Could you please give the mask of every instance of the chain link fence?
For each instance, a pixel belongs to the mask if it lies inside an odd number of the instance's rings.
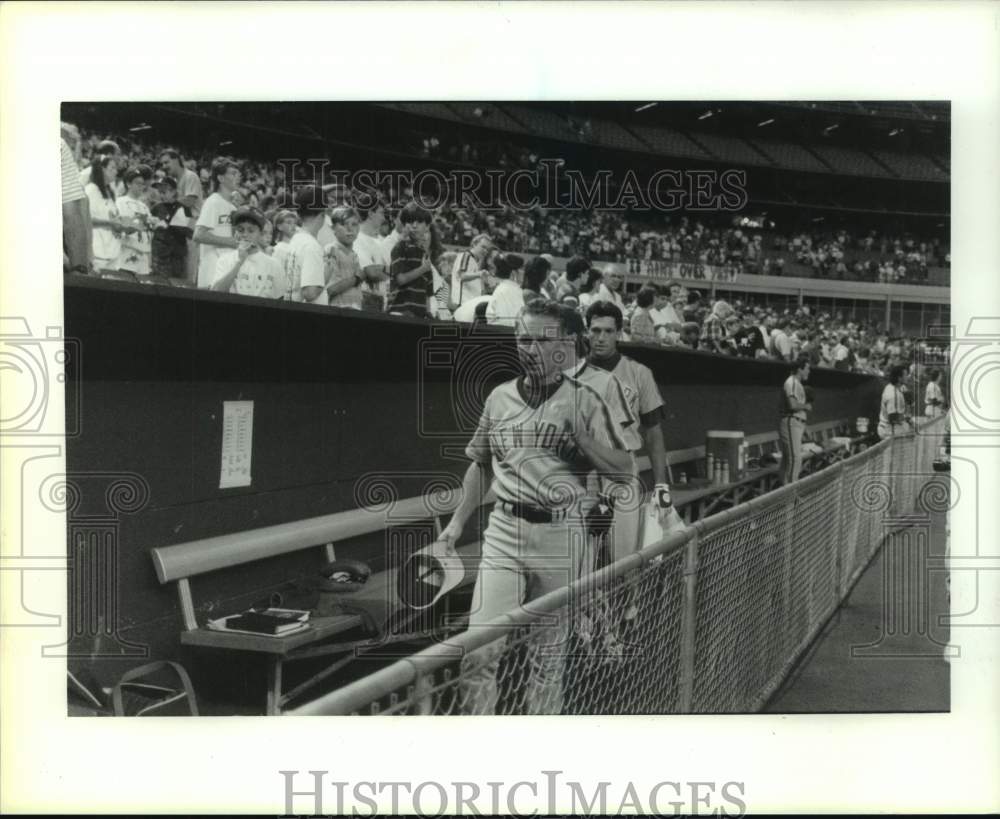
[[[286,713],[290,715],[385,714],[635,714],[756,712],[763,707],[872,559],[886,533],[915,512],[946,427],[946,418],[937,418],[905,436],[890,439],[804,479],[712,517],[599,571],[472,631],[466,631]]]

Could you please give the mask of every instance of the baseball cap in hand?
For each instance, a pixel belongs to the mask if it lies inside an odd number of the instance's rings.
[[[400,601],[409,608],[418,610],[430,607],[462,581],[465,575],[465,564],[446,541],[438,541],[410,556],[399,570],[397,582],[397,591]]]

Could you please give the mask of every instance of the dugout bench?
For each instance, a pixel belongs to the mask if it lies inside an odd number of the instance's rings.
[[[362,628],[367,618],[358,613],[324,617],[311,616],[308,628],[287,635],[272,636],[214,630],[198,623],[191,585],[194,578],[261,560],[310,549],[317,550],[318,565],[336,560],[335,543],[386,529],[386,509],[364,508],[152,549],[151,555],[160,584],[175,583],[183,622],[180,644],[208,649],[257,653],[266,657],[268,670],[266,714],[277,715],[286,703],[346,666],[360,650],[420,637],[424,632],[389,634],[389,623],[407,614],[405,608],[395,599],[396,568],[373,574],[361,590],[343,596],[352,608],[362,607],[371,612],[379,633],[348,641],[336,639]],[[457,504],[456,492],[450,497],[419,496],[400,500],[393,504],[393,516],[398,519],[433,519],[436,534],[442,530],[440,515],[452,512]],[[285,694],[282,689],[283,666],[287,663],[339,655],[331,664]],[[467,570],[457,590],[468,587],[474,580],[479,559],[479,540],[457,547]],[[430,508],[440,513],[433,517]]]

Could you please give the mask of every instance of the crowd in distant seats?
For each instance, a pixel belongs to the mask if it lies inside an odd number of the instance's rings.
[[[749,274],[783,275],[790,261],[812,268],[818,276],[895,283],[919,283],[927,280],[929,267],[949,267],[951,255],[940,240],[886,236],[873,231],[800,232],[790,235],[739,226],[730,215],[720,215],[714,222],[707,214],[696,219],[679,215],[626,214],[616,211],[521,209],[498,200],[485,210],[467,199],[435,208],[432,221],[442,243],[465,245],[476,235],[487,232],[501,250],[518,253],[544,254],[565,257],[580,253],[597,262],[661,261],[729,265]],[[287,180],[278,164],[243,158],[238,161],[242,179],[231,197],[236,207],[247,203],[269,213],[288,201],[297,180]],[[432,158],[456,150],[459,160],[514,169],[535,166],[541,154],[501,141],[443,146],[436,135],[425,136],[416,154]],[[176,146],[114,138],[119,147],[119,175],[134,167],[150,168],[158,179],[163,151]],[[202,184],[201,199],[212,194],[211,166],[216,156],[203,151],[184,153],[180,163]],[[91,133],[80,140],[80,160],[88,167],[102,139]],[[382,192],[398,209],[413,199],[413,191],[406,187]],[[303,164],[299,169],[304,176],[312,171]]]
[[[113,140],[80,135],[71,125],[62,132],[72,159],[64,159],[64,180],[75,173],[89,205],[90,257],[80,271],[144,280],[185,279],[202,289],[370,311],[458,321],[511,324],[526,301],[541,296],[584,310],[597,299],[615,302],[626,317],[625,338],[722,354],[790,360],[805,352],[819,365],[877,374],[913,355],[913,341],[893,338],[881,329],[827,314],[813,315],[806,306],[784,312],[733,302],[710,302],[680,283],[645,288],[626,296],[622,268],[601,263],[622,251],[649,259],[762,265],[762,235],[737,228],[710,227],[682,216],[669,230],[634,232],[621,214],[568,212],[542,214],[505,208],[494,214],[449,205],[432,211],[406,194],[391,202],[330,186],[295,186],[268,166],[224,157],[190,157],[164,145],[124,146]],[[787,241],[787,249],[802,263],[814,264],[833,276],[841,273],[847,248],[858,243],[841,232],[831,242],[800,233]],[[869,238],[860,241],[860,249],[923,265],[941,249],[926,242]],[[555,269],[554,255],[571,257],[563,270]]]

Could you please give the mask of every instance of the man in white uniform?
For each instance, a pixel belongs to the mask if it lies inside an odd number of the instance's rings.
[[[782,394],[782,408],[779,426],[779,445],[782,456],[782,481],[785,486],[798,479],[802,464],[802,439],[806,424],[807,412],[812,409],[812,404],[808,402],[803,383],[809,379],[810,363],[808,356],[800,356],[794,363],[792,372],[784,382]]]

